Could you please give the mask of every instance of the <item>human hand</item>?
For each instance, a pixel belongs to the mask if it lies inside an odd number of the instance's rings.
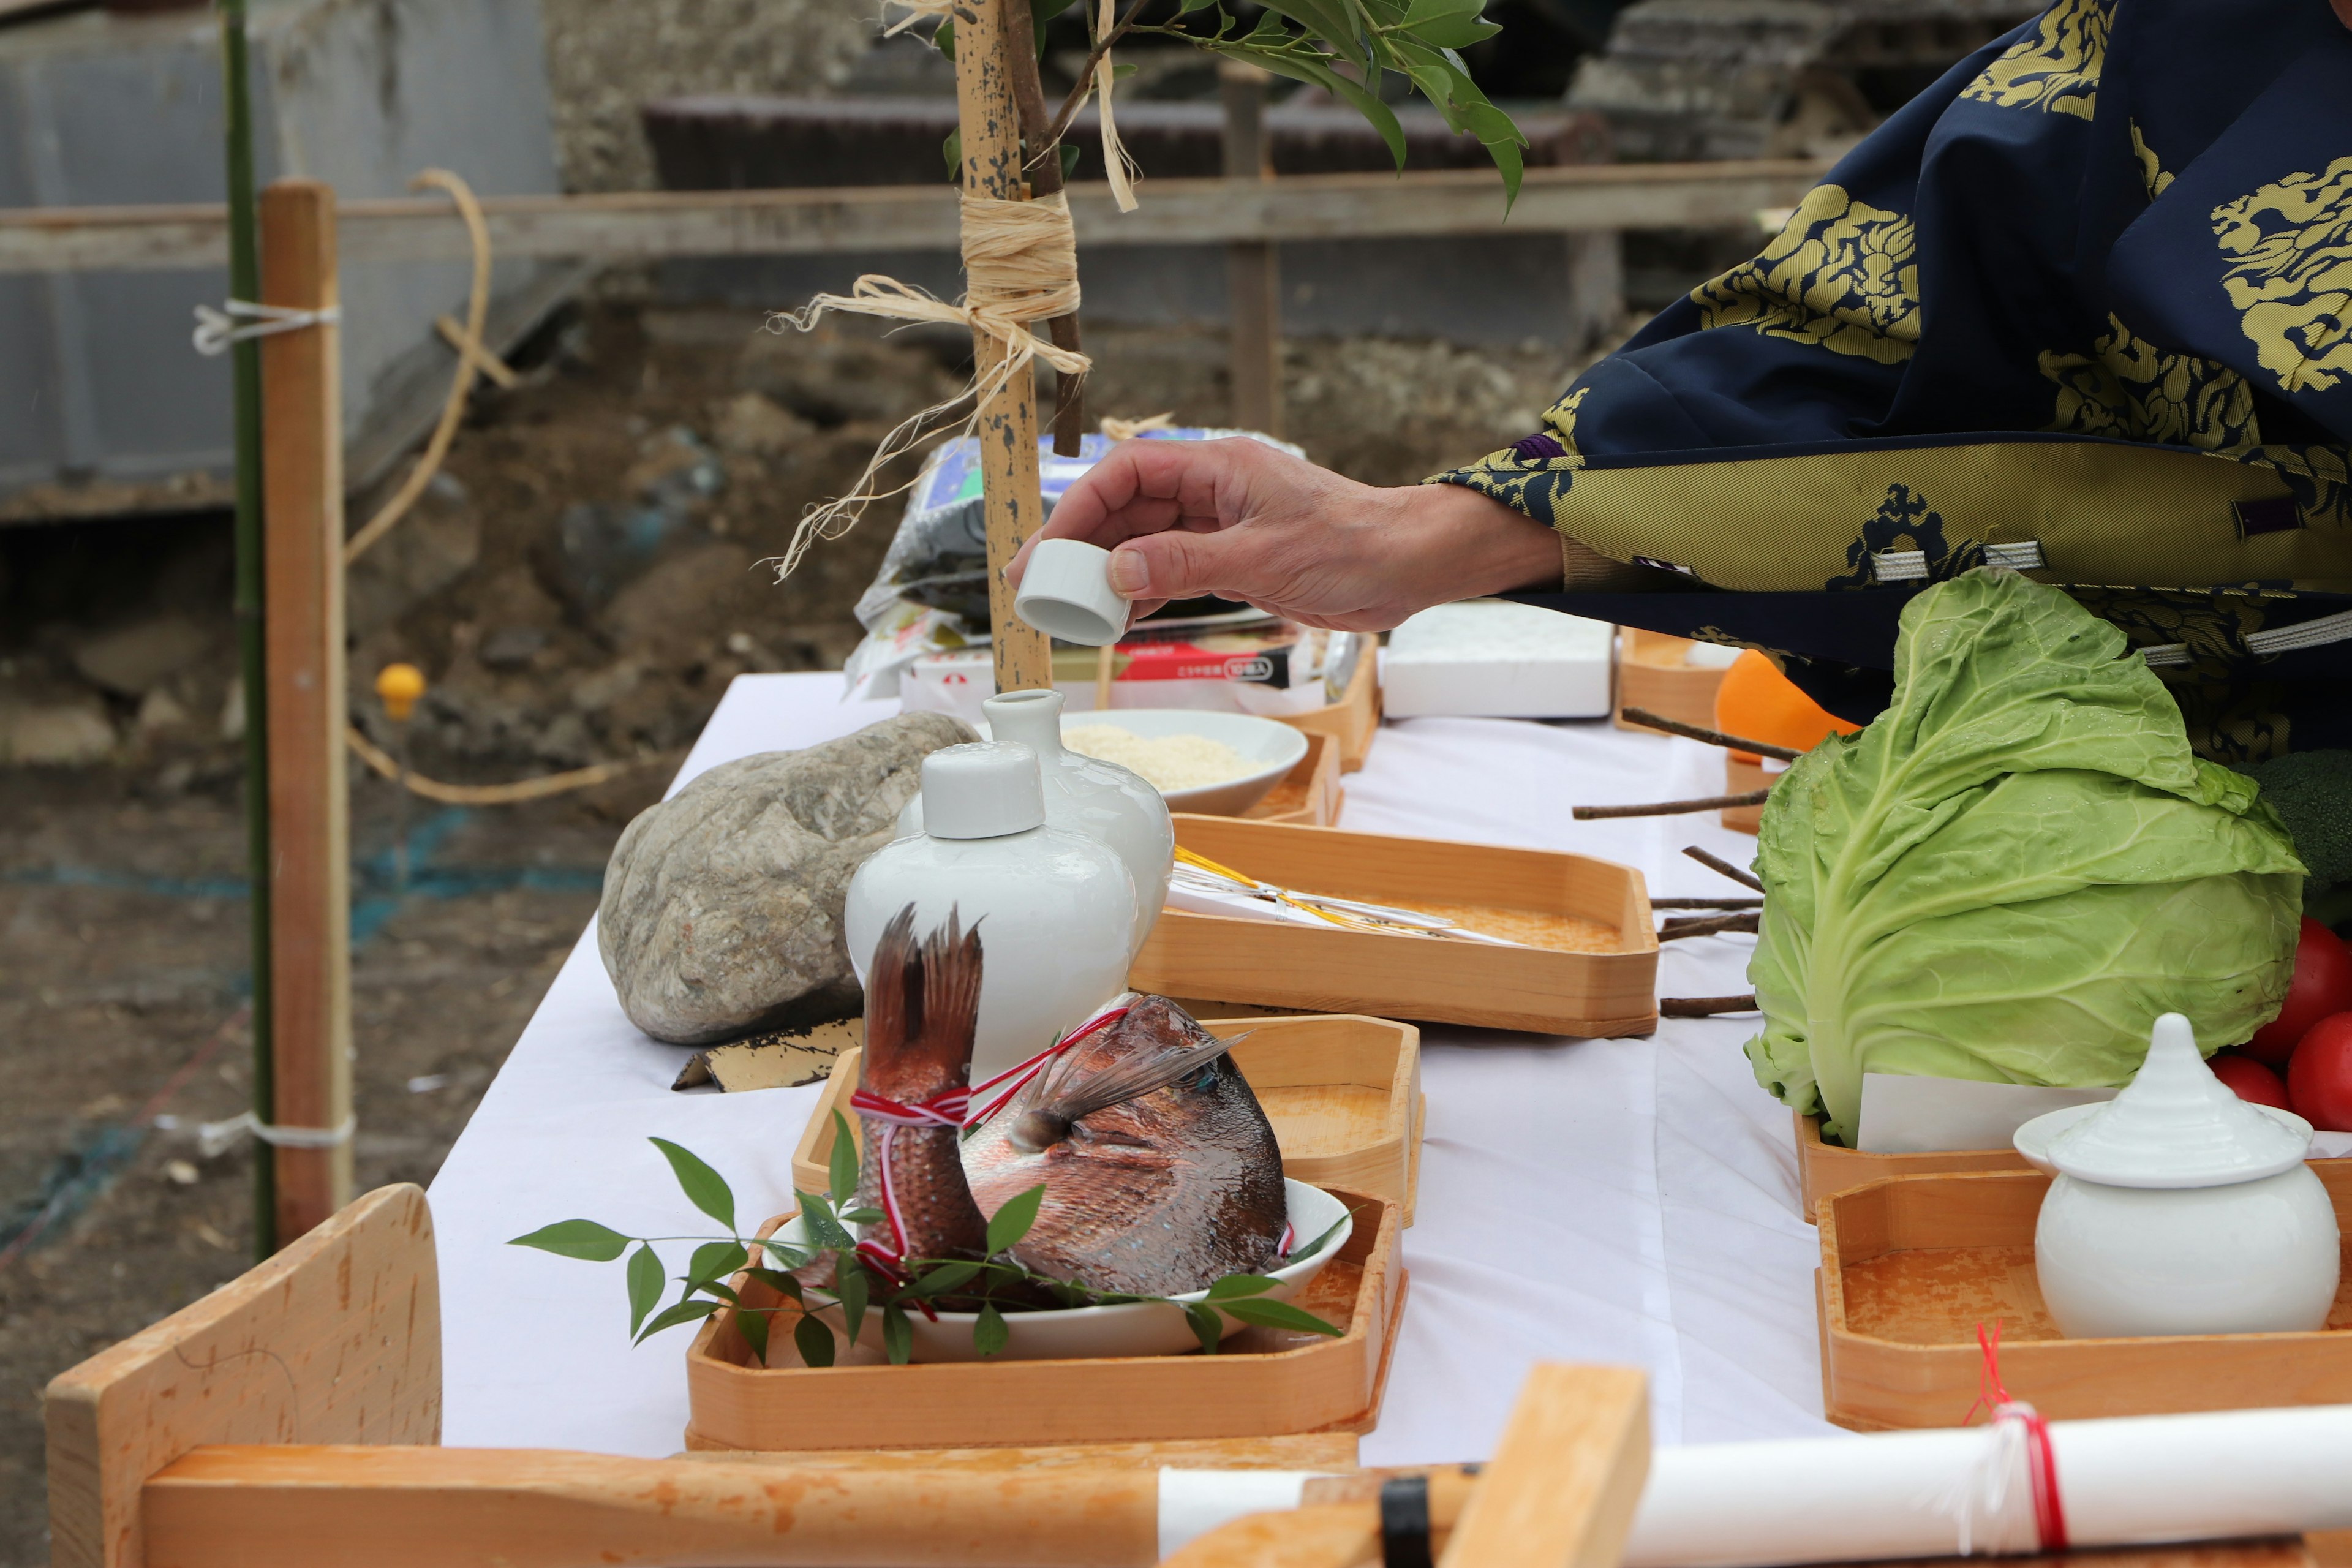
[[[1007,574],[1016,589],[1036,538],[1076,538],[1112,551],[1110,582],[1142,617],[1172,600],[1214,594],[1311,626],[1360,631],[1387,630],[1428,605],[1517,588],[1558,584],[1561,570],[1559,537],[1548,527],[1460,485],[1384,488],[1362,485],[1250,438],[1204,441],[1131,440],[1117,447],[1064,494],[1047,525],[1017,554]]]

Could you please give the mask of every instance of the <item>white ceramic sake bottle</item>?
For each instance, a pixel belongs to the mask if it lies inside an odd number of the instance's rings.
[[[2050,1140],[2046,1157],[2059,1171],[2040,1209],[2034,1254],[2042,1295],[2062,1331],[2074,1338],[2311,1331],[2324,1327],[2336,1293],[2340,1261],[2338,1226],[2326,1187],[2305,1162],[2313,1131],[2307,1121],[2242,1100],[2216,1079],[2200,1056],[2186,1017],[2168,1013],[2156,1022],[2147,1056],[2131,1085]]]
[[[863,984],[884,927],[903,907],[915,905],[918,938],[944,924],[952,911],[982,932],[982,983],[971,1082],[974,1087],[1035,1055],[1123,990],[1131,952],[1134,902],[1133,882],[1118,855],[1089,835],[1049,826],[1036,753],[1023,744],[1000,742],[956,745],[929,754],[921,773],[924,832],[893,841],[869,858],[851,879],[844,931],[854,969]]]
[[[1126,865],[1137,890],[1132,949],[1139,952],[1163,906],[1172,865],[1174,837],[1170,812],[1159,790],[1128,768],[1066,749],[1060,737],[1065,696],[1053,690],[1026,690],[988,698],[983,704],[992,739],[1027,745],[1038,754],[1043,778],[1047,822],[1052,826],[1087,833],[1115,850]],[[903,810],[897,825],[900,836],[921,833],[924,821],[922,797],[919,793]]]

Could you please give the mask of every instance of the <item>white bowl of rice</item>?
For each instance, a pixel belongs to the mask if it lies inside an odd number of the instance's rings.
[[[1127,766],[1160,789],[1171,811],[1237,816],[1257,804],[1306,756],[1308,742],[1303,731],[1276,721],[1232,712],[1166,709],[1133,709],[1066,714],[1061,735],[1066,748]]]

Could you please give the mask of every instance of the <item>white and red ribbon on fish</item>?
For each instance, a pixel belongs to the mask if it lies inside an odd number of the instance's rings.
[[[891,1231],[891,1242],[887,1246],[872,1237],[858,1244],[857,1254],[895,1279],[905,1279],[906,1234],[893,1175],[895,1137],[901,1128],[938,1127],[961,1131],[971,1092],[960,1087],[912,1104],[904,1104],[860,1089],[851,1094],[851,1107],[865,1120],[881,1124],[878,1162],[881,1209]]]
[[[973,1087],[968,1091],[979,1109],[969,1113],[964,1126],[976,1128],[989,1121],[1050,1064],[1075,1045],[1115,1025],[1129,1012],[1140,994],[1128,991],[1102,1005],[1089,1017],[1043,1051]]]
[[[1112,1000],[1044,1051],[971,1089],[954,1089],[913,1104],[901,1103],[861,1089],[852,1093],[850,1106],[864,1119],[880,1124],[879,1162],[880,1205],[892,1237],[887,1246],[872,1237],[858,1244],[857,1254],[898,1280],[905,1279],[906,1232],[893,1177],[893,1155],[896,1135],[899,1128],[940,1127],[960,1131],[984,1123],[1054,1060],[1076,1044],[1112,1026],[1127,1015],[1138,995],[1130,991]],[[984,1095],[994,1096],[974,1114],[971,1103]]]

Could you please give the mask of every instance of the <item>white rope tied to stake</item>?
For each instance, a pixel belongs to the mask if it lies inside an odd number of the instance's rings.
[[[772,331],[787,323],[806,332],[832,310],[904,321],[959,324],[1002,345],[1002,356],[959,392],[911,416],[886,435],[848,493],[814,508],[803,516],[778,570],[779,581],[792,573],[814,540],[837,538],[853,525],[868,503],[909,488],[913,479],[885,491],[875,489],[881,469],[929,433],[927,426],[969,399],[974,404],[959,434],[971,435],[986,403],[1041,358],[1064,376],[1083,376],[1091,367],[1089,357],[1036,335],[1030,323],[1075,313],[1080,307],[1074,231],[1066,198],[1060,192],[1028,202],[962,195],[961,233],[968,291],[953,304],[884,275],[860,276],[849,295],[820,294],[799,311],[774,313],[767,322]]]
[[[248,1110],[222,1121],[201,1123],[196,1130],[200,1157],[210,1159],[226,1151],[247,1134],[272,1147],[313,1150],[333,1149],[352,1140],[355,1128],[355,1117],[347,1117],[337,1129],[326,1129],[274,1125],[261,1122],[255,1112]]]
[[[197,322],[192,333],[193,345],[201,355],[215,357],[237,342],[341,321],[339,305],[312,310],[272,306],[232,298],[220,310],[202,303],[194,308]],[[242,319],[250,324],[236,324]]]

